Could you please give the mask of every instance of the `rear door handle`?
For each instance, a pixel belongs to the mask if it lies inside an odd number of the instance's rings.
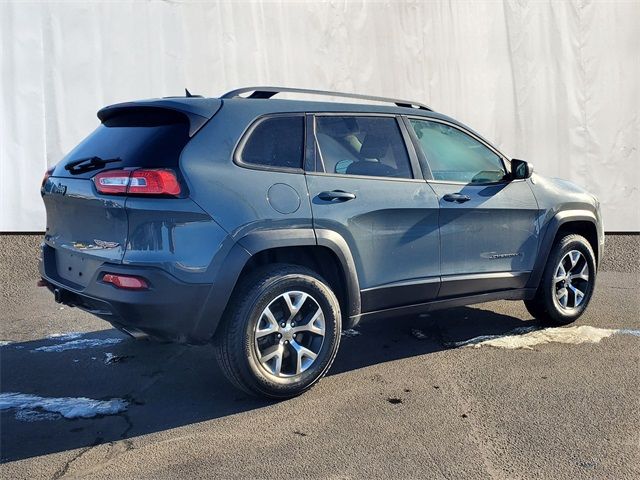
[[[354,193],[347,192],[340,190],[334,190],[332,191],[325,191],[318,194],[318,196],[321,200],[328,201],[332,201],[336,200],[342,202],[354,199],[357,197]]]
[[[452,194],[447,194],[443,196],[443,199],[448,202],[464,203],[470,200],[470,196],[459,193],[450,193]]]

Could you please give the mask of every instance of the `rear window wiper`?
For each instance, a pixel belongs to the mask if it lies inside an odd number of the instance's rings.
[[[104,167],[106,164],[115,162],[122,161],[122,159],[118,157],[107,159],[103,159],[97,156],[88,157],[72,161],[66,164],[64,168],[72,173],[79,173],[97,168]]]

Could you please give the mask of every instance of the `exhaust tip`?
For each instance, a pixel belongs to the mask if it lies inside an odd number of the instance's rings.
[[[55,288],[53,292],[54,296],[54,299],[56,303],[62,303],[62,292],[60,289],[56,288]]]
[[[144,340],[149,339],[149,335],[139,330],[129,327],[125,327],[127,328],[122,327],[121,330],[132,337],[137,340]]]

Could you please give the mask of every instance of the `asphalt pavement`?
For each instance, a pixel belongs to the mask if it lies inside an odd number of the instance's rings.
[[[547,343],[527,349],[452,347],[480,335],[504,335],[519,327],[537,327],[520,302],[498,302],[437,312],[425,316],[366,322],[351,336],[343,336],[340,352],[328,376],[309,392],[293,400],[274,402],[252,398],[232,388],[221,375],[210,347],[187,347],[130,339],[84,312],[55,304],[49,293],[26,280],[14,286],[24,300],[3,306],[0,339],[8,343],[0,348],[0,390],[3,395],[14,393],[52,399],[85,398],[104,402],[116,398],[126,407],[117,413],[70,419],[37,406],[3,409],[0,414],[0,477],[4,479],[73,478],[380,478],[515,479],[640,478],[640,274],[607,271],[600,274],[595,295],[587,313],[576,324],[608,329],[624,329],[594,344]]]

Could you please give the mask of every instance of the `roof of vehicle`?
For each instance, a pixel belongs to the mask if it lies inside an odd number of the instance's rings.
[[[189,116],[192,124],[190,134],[192,135],[225,104],[247,107],[255,116],[277,113],[317,113],[321,112],[334,113],[372,113],[419,116],[443,120],[466,129],[486,142],[490,143],[471,128],[452,118],[434,111],[429,107],[419,102],[390,98],[340,92],[334,92],[283,87],[248,87],[230,91],[217,98],[209,98],[188,94],[183,97],[170,97],[140,100],[112,105],[105,107],[98,112],[99,119],[103,120],[124,108],[135,107],[158,107],[181,111]],[[323,101],[302,99],[280,99],[270,98],[279,93],[332,97],[332,100]],[[333,98],[350,98],[358,103],[333,101]],[[254,92],[248,96],[241,96],[241,93]],[[360,103],[362,100],[375,103]]]

